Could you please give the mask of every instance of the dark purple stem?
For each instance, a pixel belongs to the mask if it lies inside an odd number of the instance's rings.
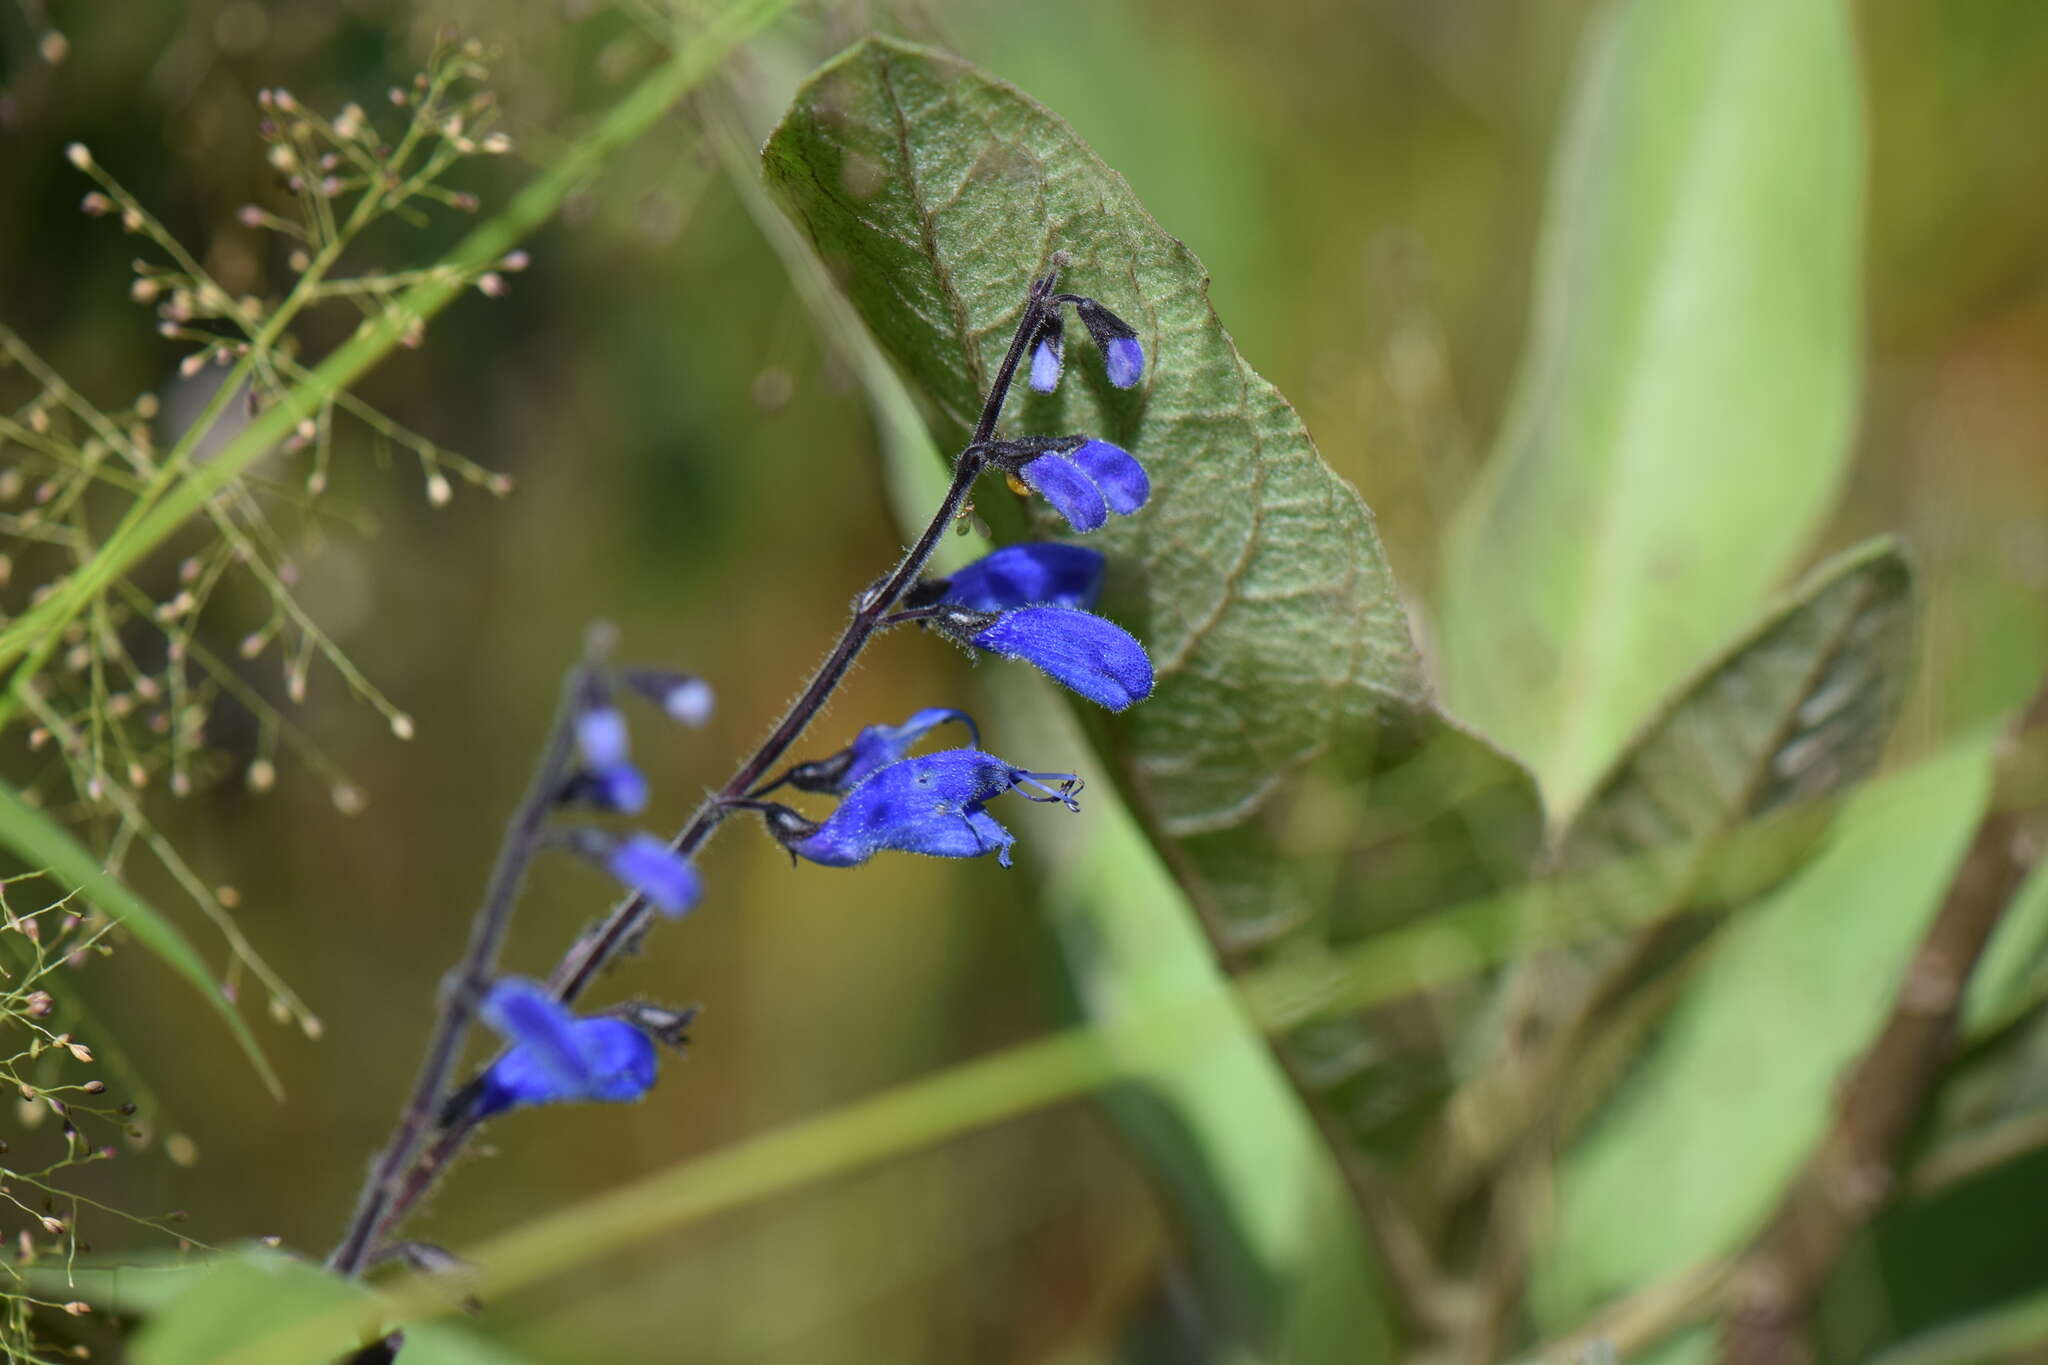
[[[911,548],[881,585],[866,593],[832,650],[765,740],[716,793],[701,804],[671,844],[683,856],[692,856],[795,742],[822,709],[872,635],[885,624],[893,607],[921,576],[947,526],[956,518],[986,465],[982,447],[990,441],[1029,342],[1053,302],[1058,265],[1031,285],[1009,349],[995,374],[971,439],[954,461],[953,479],[941,504]],[[636,894],[622,901],[602,922],[575,943],[550,975],[549,987],[563,1003],[575,1002],[607,967],[641,938],[650,923],[652,906]],[[352,1274],[366,1252],[394,1232],[428,1192],[477,1126],[475,1118],[462,1118],[444,1128],[423,1155],[413,1161],[396,1195],[381,1202],[353,1265],[344,1270],[338,1250],[331,1265]]]

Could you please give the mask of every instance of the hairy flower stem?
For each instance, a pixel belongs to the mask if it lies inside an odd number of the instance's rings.
[[[575,754],[575,719],[607,642],[608,628],[594,629],[583,661],[567,675],[555,717],[529,788],[509,822],[463,957],[443,981],[439,1011],[420,1070],[390,1140],[367,1177],[345,1235],[329,1257],[328,1268],[344,1276],[356,1276],[372,1256],[375,1235],[428,1134],[482,997],[488,991],[524,877],[536,854],[546,846],[546,819],[559,803]]]
[[[1030,286],[1011,344],[993,378],[974,432],[954,462],[953,478],[944,498],[916,541],[881,585],[864,594],[847,626],[813,676],[764,741],[719,790],[700,805],[670,846],[690,858],[797,740],[828,701],[871,636],[884,625],[897,602],[918,581],[944,533],[965,504],[979,475],[987,468],[983,447],[990,441],[1027,348],[1053,302],[1061,260]],[[608,966],[643,937],[654,909],[644,896],[634,895],[621,902],[603,921],[576,942],[550,975],[549,987],[564,1004],[573,1003]],[[345,1274],[354,1274],[376,1246],[391,1236],[432,1187],[477,1126],[477,1119],[465,1117],[445,1127],[412,1165],[396,1194],[382,1201],[352,1265],[343,1265],[338,1251],[331,1265]]]

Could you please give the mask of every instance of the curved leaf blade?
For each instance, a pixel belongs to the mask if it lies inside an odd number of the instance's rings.
[[[1937,758],[1861,788],[1848,803],[1822,855],[1730,927],[1651,1049],[1592,1131],[1568,1154],[1559,1175],[1555,1232],[1534,1256],[1532,1299],[1540,1324],[1555,1331],[1614,1295],[1732,1249],[1766,1217],[1828,1121],[1835,1082],[1885,1017],[1897,981],[1968,845],[1988,800],[1996,739],[1985,736],[1958,744]]]
[[[1845,470],[1857,387],[1863,150],[1850,15],[1833,0],[1626,0],[1611,7],[1590,49],[1552,179],[1527,354],[1494,457],[1446,543],[1441,615],[1447,693],[1453,709],[1531,764],[1561,825],[1660,701],[1746,621],[1829,509]]]
[[[1370,509],[1323,461],[1291,406],[1245,363],[1210,306],[1201,264],[1152,220],[1127,184],[1046,108],[951,56],[878,37],[830,62],[807,83],[763,151],[765,172],[876,335],[957,438],[967,435],[988,375],[996,368],[1029,281],[1066,252],[1066,287],[1096,296],[1135,325],[1153,363],[1135,391],[1110,389],[1083,337],[1071,343],[1067,381],[1055,395],[1024,395],[1010,425],[1033,432],[1086,431],[1118,442],[1146,462],[1155,494],[1144,511],[1090,537],[1114,565],[1105,609],[1147,642],[1158,671],[1156,694],[1106,730],[1139,816],[1165,847],[1223,948],[1259,948],[1324,916],[1328,889],[1309,886],[1284,850],[1286,811],[1313,766],[1359,787],[1434,743],[1469,751],[1490,765],[1495,785],[1527,788],[1519,771],[1437,716]]]
[[[1461,1091],[1448,1126],[1446,1180],[1460,1187],[1534,1127],[1570,1126],[1613,1080],[1588,1040],[1651,981],[1669,972],[1718,922],[1685,913],[1754,899],[1803,860],[1830,813],[1820,803],[1874,771],[1910,677],[1916,608],[1911,569],[1895,542],[1880,538],[1828,563],[1673,699],[1621,756],[1562,837],[1530,941],[1574,940],[1605,925],[1630,932],[1589,947],[1525,961],[1501,1033],[1506,1044],[1492,1066]]]
[[[273,1095],[282,1098],[282,1085],[246,1023],[222,995],[202,957],[181,931],[101,866],[97,858],[47,815],[25,803],[14,790],[0,785],[0,845],[77,892],[120,923],[125,930],[193,986],[219,1014]]]

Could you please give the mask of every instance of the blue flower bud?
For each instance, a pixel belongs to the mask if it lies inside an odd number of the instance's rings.
[[[857,866],[884,849],[963,859],[995,851],[1000,865],[1008,867],[1014,836],[984,810],[987,802],[1013,789],[1033,801],[1058,801],[1077,811],[1073,796],[1082,783],[1072,774],[1037,773],[1015,768],[976,748],[961,748],[905,759],[878,770],[848,793],[836,811],[820,825],[805,820],[785,807],[759,806],[769,818],[769,828],[792,854],[826,866]]]
[[[1035,391],[1049,394],[1057,389],[1063,368],[1064,334],[1061,322],[1056,311],[1041,328],[1031,344],[1030,357],[1029,385]]]
[[[641,1099],[656,1081],[657,1061],[654,1040],[631,1023],[611,1017],[577,1018],[537,983],[511,977],[496,983],[480,1009],[483,1020],[513,1046],[477,1080],[471,1113],[480,1119],[513,1108],[567,1101],[631,1101]]]
[[[1112,385],[1119,388],[1133,388],[1143,376],[1144,352],[1134,329],[1120,317],[1092,299],[1076,298],[1076,312],[1103,355],[1106,375]]]
[[[649,793],[648,784],[643,774],[630,762],[619,762],[602,769],[588,769],[572,775],[561,793],[561,801],[583,803],[602,810],[636,814],[645,808]]]
[[[599,770],[624,762],[628,754],[628,737],[624,718],[616,708],[608,705],[596,705],[581,711],[575,721],[576,740],[585,763],[589,768]]]
[[[1141,381],[1144,365],[1143,348],[1136,336],[1113,338],[1104,353],[1106,375],[1112,385],[1126,390],[1135,386]]]
[[[700,728],[707,723],[713,711],[715,698],[711,686],[702,679],[688,674],[654,670],[633,670],[624,674],[621,679],[627,686],[659,707],[672,719],[694,728]]]
[[[694,866],[660,839],[640,831],[621,839],[610,841],[601,854],[606,867],[619,882],[642,895],[662,913],[672,918],[682,916],[701,899],[701,880]]]
[[[1088,612],[1062,606],[1042,605],[1010,611],[966,641],[974,647],[1033,664],[1062,685],[1115,712],[1149,696],[1155,683],[1152,665],[1142,645],[1120,626]]]
[[[939,599],[981,611],[1003,611],[1023,606],[1047,603],[1083,608],[1092,607],[1098,598],[1106,564],[1105,556],[1090,548],[1053,542],[1008,545],[962,568],[946,579]]]

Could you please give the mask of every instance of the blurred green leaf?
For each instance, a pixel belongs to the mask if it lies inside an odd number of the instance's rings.
[[[1586,1138],[1566,1156],[1559,1172],[1555,1232],[1534,1252],[1533,1304],[1546,1329],[1561,1330],[1611,1296],[1730,1250],[1756,1227],[1825,1126],[1836,1076],[1861,1050],[1889,1007],[1899,973],[1938,903],[1987,803],[1995,742],[1987,737],[1956,745],[1937,758],[1863,788],[1847,803],[1821,856],[1728,928],[1658,1039]]]
[[[2022,1361],[2036,1357],[2042,1342],[2048,1339],[2048,1292],[2027,1297],[1914,1336],[1873,1357],[1869,1365],[1979,1365],[1983,1362],[2007,1360]]]
[[[1452,1128],[1470,1145],[1465,1158],[1485,1165],[1527,1128],[1521,1117],[1539,1105],[1550,1123],[1575,1117],[1560,1110],[1569,1067],[1575,1105],[1606,1084],[1583,1036],[1651,978],[1669,970],[1712,926],[1674,918],[1689,909],[1750,899],[1790,871],[1807,850],[1829,812],[1815,803],[1865,778],[1875,768],[1898,711],[1911,666],[1915,616],[1912,573],[1895,543],[1880,539],[1832,561],[1669,704],[1629,747],[1567,830],[1556,857],[1552,894],[1539,898],[1537,913],[1556,923],[1530,923],[1531,943],[1586,937],[1588,928],[1635,928],[1596,947],[1531,957],[1514,983],[1499,1063],[1464,1092]],[[1735,846],[1735,837],[1772,812],[1803,805],[1812,818],[1786,822],[1780,838]]]
[[[1965,1037],[1977,1037],[2005,1025],[2048,997],[2048,860],[2037,865],[2015,895],[2011,905],[1995,931],[1977,971],[1973,974],[1964,1003],[1962,1025]]]
[[[954,444],[967,435],[1029,283],[1062,250],[1071,258],[1064,285],[1098,297],[1136,325],[1152,362],[1138,390],[1108,388],[1085,337],[1075,336],[1067,381],[1056,395],[1021,395],[1013,430],[1096,433],[1134,450],[1153,475],[1151,504],[1092,537],[1114,564],[1106,609],[1146,641],[1159,672],[1156,695],[1117,721],[1109,739],[1142,820],[1175,848],[1173,862],[1226,951],[1259,947],[1322,916],[1329,888],[1312,885],[1285,843],[1299,778],[1320,761],[1332,766],[1346,802],[1363,804],[1354,787],[1430,748],[1452,748],[1488,772],[1474,787],[1527,790],[1520,772],[1436,715],[1369,509],[1324,463],[1287,402],[1244,363],[1208,303],[1205,271],[1062,121],[1018,91],[949,56],[891,40],[871,38],[827,65],[807,83],[764,151],[765,171],[884,347],[931,402]],[[1490,819],[1487,833],[1516,845],[1516,820]]]
[[[1446,543],[1441,610],[1444,674],[1452,708],[1534,767],[1556,823],[1567,821],[1662,698],[1745,623],[1830,507],[1846,466],[1857,387],[1863,152],[1855,52],[1848,9],[1834,0],[1625,0],[1609,8],[1587,50],[1552,179],[1526,358],[1496,452]]]
[[[1249,1012],[1219,968],[1186,899],[1121,802],[1100,793],[1089,798],[1088,819],[1069,848],[1034,842],[1034,856],[1051,864],[1044,911],[1061,947],[1076,999],[1091,1019],[1108,1022],[1194,1006],[1214,1014],[1220,1024],[1208,1047],[1163,1058],[1101,1096],[1173,1196],[1204,1279],[1203,1305],[1258,1358],[1352,1363],[1387,1357],[1392,1349],[1384,1297],[1343,1173]],[[1056,752],[1077,750],[1083,741],[1043,680],[1010,670],[990,679],[1001,710]]]
[[[177,928],[117,879],[104,871],[96,857],[44,813],[26,804],[13,789],[0,785],[0,842],[31,867],[39,868],[119,922],[131,936],[189,982],[220,1015],[272,1094],[282,1098],[282,1085],[249,1028],[225,998],[198,951]]]
[[[99,1305],[144,1311],[149,1319],[130,1344],[128,1357],[138,1365],[213,1365],[225,1355],[318,1313],[344,1313],[354,1304],[361,1324],[357,1340],[366,1345],[387,1329],[376,1296],[360,1284],[344,1281],[307,1262],[264,1248],[242,1248],[211,1260],[158,1269],[118,1271],[80,1277],[79,1289]],[[459,1325],[440,1323],[409,1327],[401,1357],[405,1365],[519,1365],[521,1358]],[[337,1343],[334,1356],[350,1348],[347,1340]]]

